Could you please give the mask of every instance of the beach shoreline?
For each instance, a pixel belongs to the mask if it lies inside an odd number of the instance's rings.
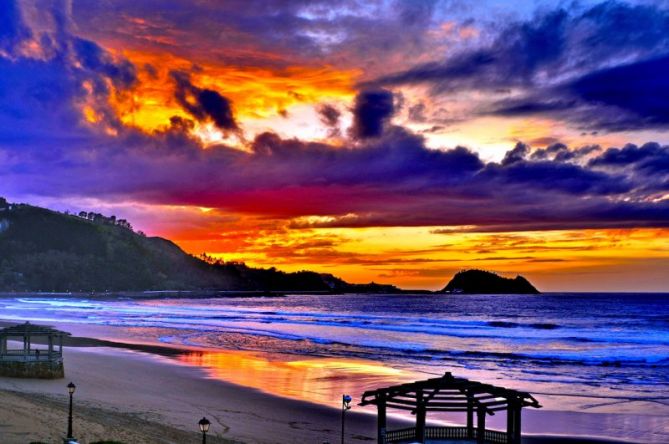
[[[65,383],[71,380],[76,381],[75,435],[84,443],[102,439],[111,439],[133,443],[154,442],[177,443],[198,440],[197,420],[204,415],[213,422],[209,438],[212,443],[242,442],[246,443],[335,442],[339,441],[340,411],[336,408],[275,395],[214,378],[205,369],[175,360],[184,350],[173,347],[115,342],[87,337],[72,337],[65,350],[66,378],[59,380],[39,380],[0,378],[0,403],[13,407],[0,411],[0,435],[4,444],[23,443],[30,441],[58,442],[64,433],[52,425],[59,421],[64,425],[66,410]],[[366,412],[354,411],[347,413],[347,442],[375,442],[375,416]],[[525,435],[523,443],[534,444],[565,442],[601,443],[630,442],[591,437]],[[391,427],[407,425],[403,419],[391,419]]]

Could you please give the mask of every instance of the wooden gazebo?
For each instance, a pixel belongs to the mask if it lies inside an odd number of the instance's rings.
[[[360,405],[376,405],[378,410],[377,423],[379,444],[402,443],[434,443],[459,441],[466,442],[510,444],[521,444],[521,411],[523,407],[541,408],[539,402],[529,393],[455,377],[450,372],[440,377],[368,391],[363,394]],[[426,427],[427,412],[467,412],[467,425],[463,427]],[[415,427],[390,431],[386,430],[387,407],[409,411],[417,417]],[[486,430],[486,416],[503,410],[507,413],[507,432]],[[473,421],[476,413],[476,427]]]
[[[63,337],[71,335],[69,333],[46,326],[36,325],[26,321],[25,323],[5,328],[0,331],[0,376],[6,376],[36,378],[47,378],[51,379],[64,377],[63,354]],[[16,341],[22,343],[22,348],[10,348],[9,341]],[[45,348],[36,347],[35,340],[44,344]]]

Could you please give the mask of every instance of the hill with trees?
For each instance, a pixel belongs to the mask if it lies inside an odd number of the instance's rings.
[[[58,212],[25,204],[11,204],[0,197],[0,291],[89,292],[120,291],[179,290],[362,292],[394,292],[398,289],[390,285],[367,284],[350,284],[331,275],[307,271],[288,273],[274,269],[252,268],[242,263],[216,261],[206,256],[196,257],[185,252],[171,241],[158,237],[148,237],[140,232],[134,232],[129,222],[97,213],[82,212],[75,215]]]

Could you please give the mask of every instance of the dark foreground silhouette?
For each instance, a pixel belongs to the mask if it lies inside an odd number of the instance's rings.
[[[517,276],[513,279],[502,277],[494,273],[480,270],[465,270],[457,273],[442,291],[452,293],[481,294],[538,294],[539,292],[528,280],[521,276]]]

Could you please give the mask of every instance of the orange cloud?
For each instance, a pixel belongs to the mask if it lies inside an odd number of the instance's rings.
[[[354,94],[354,83],[360,74],[359,70],[339,70],[329,66],[295,66],[282,69],[258,67],[219,65],[210,62],[200,63],[165,52],[161,53],[136,51],[126,51],[122,53],[139,68],[137,85],[126,91],[117,91],[109,97],[111,104],[121,122],[126,125],[135,127],[149,133],[167,127],[172,116],[191,118],[174,97],[174,85],[169,73],[176,70],[189,72],[193,83],[199,87],[215,90],[232,101],[235,117],[243,128],[245,120],[267,119],[281,115],[292,106],[300,104],[314,104],[329,100],[349,100]],[[205,140],[217,139],[211,132],[213,127],[197,122],[192,132]]]

